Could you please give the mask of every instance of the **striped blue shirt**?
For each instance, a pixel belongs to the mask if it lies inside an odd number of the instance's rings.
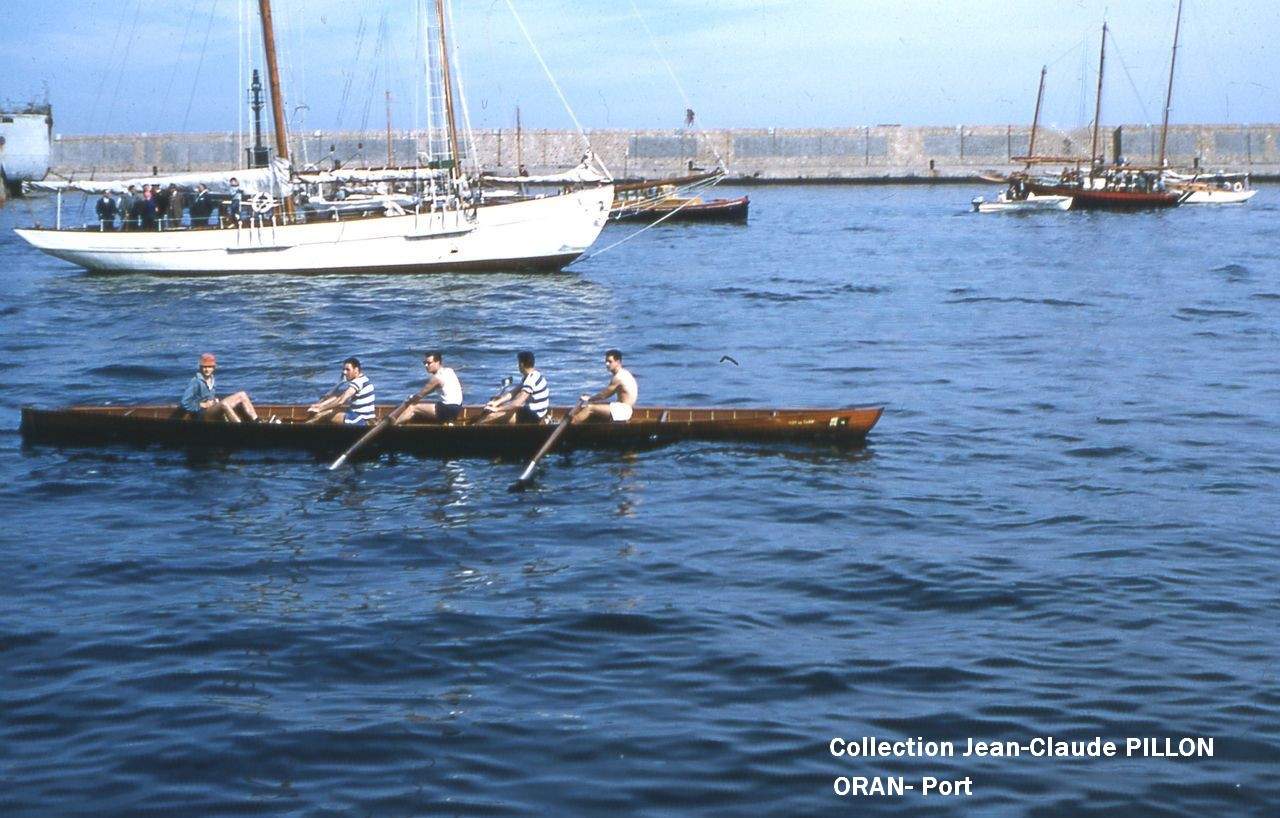
[[[532,369],[524,377],[519,388],[529,396],[526,400],[525,407],[539,418],[545,418],[549,405],[549,387],[547,381],[538,370]]]
[[[373,420],[375,413],[375,399],[374,388],[367,376],[362,374],[351,380],[342,382],[337,386],[335,391],[339,394],[345,393],[349,389],[354,389],[355,393],[348,404],[346,419],[348,423],[367,423]]]

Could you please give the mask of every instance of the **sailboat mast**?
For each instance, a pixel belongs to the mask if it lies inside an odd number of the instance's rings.
[[[461,173],[459,144],[455,118],[446,27],[444,0],[436,0],[436,9],[439,25],[439,35],[440,55],[445,112],[447,122],[449,145],[449,154],[452,161],[451,176],[460,179]]]
[[[522,155],[522,140],[521,115],[519,105],[516,108],[516,140],[517,162],[517,175],[522,175],[523,162]]]
[[[1107,30],[1107,25],[1104,21],[1101,44],[1094,121],[1092,133],[1091,156],[1091,165],[1099,165],[1098,152],[1098,140],[1102,99],[1103,77],[1105,61],[1105,51]]]
[[[270,0],[259,0],[260,15],[262,24],[264,49],[267,64],[268,80],[270,90],[277,154],[279,158],[288,160],[289,156],[285,116],[279,78],[279,74],[274,37]]]
[[[1040,114],[1047,70],[1047,66],[1042,66],[1037,97],[1031,130],[1028,152],[1028,160],[1034,157],[1039,118]],[[1028,161],[1028,168],[1032,163]]]
[[[392,125],[391,102],[391,91],[385,90],[386,112],[386,124],[387,168],[391,167],[393,162],[392,143]]]
[[[1177,14],[1170,66],[1168,84],[1161,133],[1159,155],[1159,167],[1164,169],[1166,162],[1166,150],[1168,126],[1174,79],[1174,71],[1179,38],[1182,4],[1182,0],[1178,1]]]

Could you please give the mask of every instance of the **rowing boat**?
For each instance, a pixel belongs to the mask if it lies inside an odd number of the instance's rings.
[[[365,432],[368,427],[304,423],[308,416],[304,404],[257,404],[257,412],[269,422],[236,424],[195,420],[178,407],[167,405],[113,406],[75,406],[57,409],[22,408],[21,434],[27,443],[75,445],[125,444],[238,449],[300,449],[321,452],[341,452]],[[742,442],[789,442],[861,445],[881,415],[884,407],[819,409],[758,409],[657,407],[637,408],[630,422],[586,422],[569,426],[559,448],[648,448],[686,440]],[[441,456],[485,455],[529,456],[546,440],[550,427],[545,424],[515,424],[473,425],[482,408],[467,406],[452,424],[412,422],[390,428],[365,452],[402,451]],[[570,408],[552,407],[547,422],[556,423]],[[377,415],[379,420],[395,407],[379,405]]]

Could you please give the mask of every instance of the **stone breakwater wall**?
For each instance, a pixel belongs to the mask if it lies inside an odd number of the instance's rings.
[[[930,127],[884,125],[833,129],[732,129],[700,132],[683,130],[589,131],[591,145],[618,178],[661,177],[688,173],[689,168],[713,168],[721,157],[734,180],[759,183],[797,181],[832,182],[951,181],[972,180],[985,171],[1008,171],[1022,167],[1012,158],[1027,153],[1031,129],[1025,126],[964,126]],[[234,133],[58,136],[53,143],[52,163],[55,174],[104,177],[243,167],[242,144]],[[1280,125],[1171,125],[1166,152],[1174,166],[1249,172],[1260,178],[1280,176]],[[519,135],[509,129],[476,131],[474,151],[483,167],[514,172],[518,162],[535,174],[574,164],[585,152],[579,135],[569,130],[525,130]],[[345,166],[379,167],[387,164],[387,138],[382,132],[294,136],[290,145],[296,163],[322,163],[334,157]],[[1109,160],[1119,153],[1136,164],[1155,163],[1159,149],[1159,127],[1126,125],[1108,128],[1100,137]],[[1079,155],[1089,151],[1091,133],[1083,129],[1069,132],[1042,131],[1037,134],[1036,155]],[[411,132],[392,132],[391,163],[411,166],[424,155],[425,138]]]

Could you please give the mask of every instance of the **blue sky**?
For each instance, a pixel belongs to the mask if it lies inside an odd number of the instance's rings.
[[[630,1],[512,0],[577,114],[587,128],[679,128],[685,104],[662,58],[666,59],[705,127],[837,127],[881,124],[998,124],[1030,122],[1040,65],[1050,63],[1044,121],[1062,128],[1087,124],[1092,112],[1099,32],[1104,17],[1111,26],[1103,120],[1110,124],[1160,121],[1176,0],[933,0],[636,0],[638,19]],[[260,66],[255,0],[4,0],[5,24],[0,32],[0,99],[20,100],[49,93],[60,134],[234,130],[242,113],[238,47],[241,16],[252,7],[253,59]],[[415,70],[415,0],[274,0],[288,103],[295,124],[310,130],[380,130],[385,124],[384,91],[391,90],[396,128],[421,124],[423,104]],[[1280,16],[1271,0],[1186,0],[1172,122],[1280,122]],[[503,0],[454,0],[457,35],[474,126],[512,127],[517,103],[526,127],[565,128],[571,124]]]

